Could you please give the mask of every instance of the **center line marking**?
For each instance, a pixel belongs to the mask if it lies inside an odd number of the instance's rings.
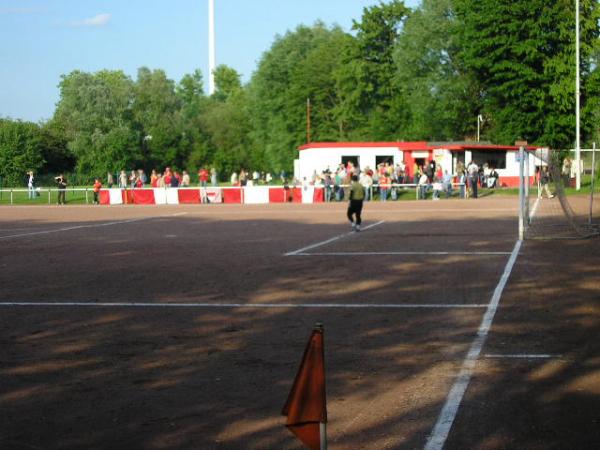
[[[345,237],[356,234],[356,232],[349,232],[334,237],[324,241],[302,248],[298,250],[286,253],[284,256],[295,256],[307,251],[308,250],[322,246],[338,240]],[[380,221],[370,225],[363,228],[363,231],[374,227],[382,224],[386,221]]]

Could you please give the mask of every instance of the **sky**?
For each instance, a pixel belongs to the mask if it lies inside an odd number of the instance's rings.
[[[36,122],[51,118],[59,97],[58,85],[61,76],[75,70],[94,72],[104,69],[121,70],[134,79],[140,66],[165,70],[169,78],[179,82],[183,75],[201,69],[206,84],[204,91],[208,91],[208,0],[0,0],[0,116]],[[249,80],[262,54],[270,48],[276,37],[296,28],[299,24],[312,25],[319,19],[328,25],[336,24],[351,32],[352,19],[360,20],[363,8],[378,4],[380,0],[215,0],[216,46],[217,64],[225,64],[239,72],[244,83]],[[415,7],[420,0],[406,0],[405,5]]]

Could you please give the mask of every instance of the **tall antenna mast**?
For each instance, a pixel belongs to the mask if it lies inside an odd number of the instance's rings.
[[[215,87],[214,72],[216,68],[215,34],[215,17],[214,0],[208,0],[208,42],[209,50],[208,48],[209,58],[209,95],[213,95],[215,91]]]

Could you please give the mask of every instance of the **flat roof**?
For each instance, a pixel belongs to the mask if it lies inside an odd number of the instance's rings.
[[[457,151],[472,150],[487,150],[491,151],[496,150],[515,151],[519,150],[519,146],[498,145],[485,142],[436,142],[415,141],[411,142],[317,142],[305,144],[298,147],[298,151],[313,149],[327,149],[350,148],[396,148],[402,151],[430,151],[438,149],[444,149]],[[543,147],[533,146],[527,146],[526,150],[535,150]]]

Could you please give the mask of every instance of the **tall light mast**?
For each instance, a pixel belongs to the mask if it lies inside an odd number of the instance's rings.
[[[576,84],[575,88],[576,94],[576,141],[575,145],[576,155],[576,189],[580,191],[581,185],[581,156],[580,133],[580,41],[580,15],[579,0],[576,0],[575,4],[576,4],[575,18],[576,24]]]
[[[208,0],[208,42],[209,50],[208,48],[209,59],[208,63],[209,75],[209,95],[213,95],[215,91],[215,87],[214,72],[216,68],[215,34],[215,17],[214,0]]]

